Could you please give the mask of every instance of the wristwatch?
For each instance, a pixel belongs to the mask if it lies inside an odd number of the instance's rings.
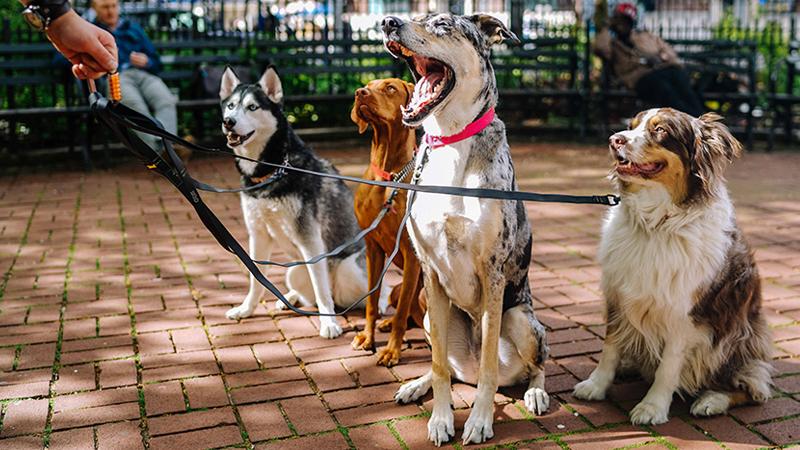
[[[68,0],[36,0],[30,2],[26,8],[22,11],[22,15],[31,27],[39,31],[46,31],[52,23],[55,20],[68,12],[71,8]]]

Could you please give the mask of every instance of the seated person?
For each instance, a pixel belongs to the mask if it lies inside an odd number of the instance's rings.
[[[620,3],[616,7],[607,27],[603,27],[597,34],[593,47],[595,53],[611,65],[614,73],[628,88],[635,91],[640,99],[657,107],[671,107],[697,117],[703,113],[704,109],[696,93],[692,90],[689,77],[680,64],[675,51],[660,38],[646,31],[634,29],[637,17],[637,9],[632,3]]]
[[[116,42],[119,54],[118,65],[122,95],[122,103],[138,112],[155,117],[169,133],[177,134],[177,113],[176,108],[177,98],[157,75],[162,70],[162,63],[153,45],[139,25],[121,18],[118,0],[92,0],[91,5],[96,15],[94,23],[112,34]],[[161,149],[160,139],[140,133],[140,137],[154,148]]]

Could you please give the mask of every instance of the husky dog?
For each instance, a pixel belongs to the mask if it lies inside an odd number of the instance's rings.
[[[241,205],[249,237],[250,257],[259,260],[269,259],[273,245],[280,245],[293,260],[307,260],[319,254],[327,252],[353,238],[359,231],[353,208],[353,195],[343,182],[289,171],[285,176],[262,188],[241,193]],[[282,111],[283,90],[277,72],[270,66],[256,84],[243,84],[229,67],[221,80],[220,95],[223,115],[222,129],[227,138],[227,145],[238,155],[261,161],[276,163],[288,162],[292,166],[322,172],[337,173],[335,167],[327,161],[316,156],[293,131]],[[312,265],[291,267],[286,273],[287,300],[307,306],[313,305],[315,299],[319,312],[334,313],[334,304],[346,308],[368,291],[364,241],[353,244],[342,253]],[[249,292],[241,305],[227,311],[226,316],[234,320],[250,316],[266,289],[251,275]],[[237,167],[242,177],[242,186],[251,186],[267,179],[275,171],[271,167],[244,160],[237,160]],[[333,339],[343,333],[335,317],[320,316],[320,336]],[[379,308],[386,308],[388,290],[382,294]],[[280,309],[285,306],[277,300],[275,307]]]
[[[736,222],[734,209],[725,185],[724,170],[741,153],[742,147],[713,112],[696,118],[669,108],[644,110],[633,119],[629,130],[612,135],[608,144],[615,163],[612,178],[621,190],[622,204],[608,212],[598,255],[603,271],[601,283],[606,301],[607,331],[598,366],[587,379],[575,385],[574,396],[589,400],[603,399],[619,367],[634,367],[653,383],[643,400],[630,411],[633,424],[660,424],[666,422],[674,392],[698,397],[689,410],[693,415],[706,416],[725,413],[732,406],[747,402],[762,403],[770,397],[772,340],[767,322],[761,311],[761,286],[753,255]]]
[[[477,385],[478,391],[473,408],[465,424],[462,438],[464,443],[481,443],[493,436],[494,396],[499,385],[506,386],[529,380],[529,388],[525,395],[525,405],[533,414],[543,414],[549,407],[549,398],[544,389],[544,362],[548,354],[544,327],[535,319],[528,278],[532,241],[531,229],[523,202],[503,201],[419,193],[411,209],[408,231],[422,266],[428,303],[426,323],[432,348],[432,370],[418,379],[403,385],[395,395],[398,402],[414,401],[433,387],[433,410],[428,425],[429,439],[438,446],[454,436],[454,417],[451,407],[451,376]],[[518,39],[498,20],[488,15],[458,16],[437,13],[406,22],[394,16],[383,18],[384,43],[389,52],[406,60],[416,81],[415,90],[409,103],[403,110],[403,121],[410,126],[422,125],[427,135],[454,136],[493,112],[498,96],[495,77],[490,61],[490,47],[499,42]],[[429,150],[429,161],[421,172],[420,184],[515,190],[517,186],[503,122],[495,117],[482,131],[465,139]],[[417,160],[418,171],[425,150],[423,146]]]

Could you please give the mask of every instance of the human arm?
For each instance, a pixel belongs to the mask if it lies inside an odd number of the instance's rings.
[[[58,51],[64,55],[72,64],[73,74],[81,79],[101,77],[104,73],[115,71],[117,66],[117,49],[113,36],[109,33],[88,22],[79,16],[75,11],[70,10],[54,19],[49,25],[45,32]],[[20,0],[22,4],[27,6],[32,0]]]
[[[672,63],[677,64],[679,63],[678,56],[673,47],[668,44],[659,37],[656,37],[659,50],[659,56],[662,61],[666,63]]]
[[[611,59],[611,35],[608,28],[606,27],[597,32],[593,45],[593,49],[594,53],[602,58],[607,61]]]
[[[140,52],[135,52],[131,53],[131,63],[137,67],[148,71],[154,74],[157,74],[163,70],[163,65],[159,56],[153,44],[142,29],[137,24],[131,24],[132,30],[140,44]]]

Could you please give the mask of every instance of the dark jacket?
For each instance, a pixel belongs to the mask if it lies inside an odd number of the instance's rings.
[[[121,18],[118,23],[117,27],[112,31],[107,26],[96,20],[93,22],[98,26],[108,31],[114,36],[118,50],[118,64],[120,72],[133,67],[130,62],[130,53],[137,52],[146,54],[148,58],[148,64],[143,69],[155,75],[157,75],[163,68],[162,62],[153,45],[141,27],[135,23]]]

